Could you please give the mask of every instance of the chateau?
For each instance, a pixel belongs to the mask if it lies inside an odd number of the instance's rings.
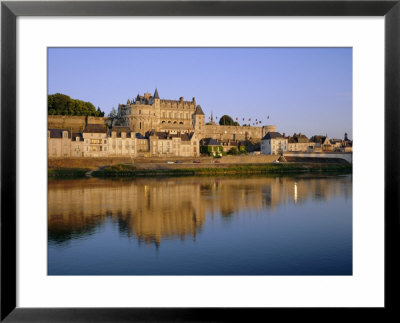
[[[277,131],[275,126],[252,127],[250,126],[222,126],[214,124],[205,124],[205,115],[200,105],[197,105],[195,97],[190,101],[186,101],[181,97],[177,100],[172,100],[160,99],[157,88],[153,95],[146,93],[143,96],[137,95],[136,99],[127,101],[126,105],[120,104],[118,107],[118,115],[121,125],[130,127],[131,131],[144,135],[150,131],[163,132],[171,134],[179,134],[195,132],[199,139],[206,138],[211,138],[221,140],[247,140],[252,139],[259,141],[267,133],[271,131]]]
[[[126,104],[119,104],[117,113],[108,117],[48,116],[48,157],[138,157],[167,156],[198,157],[202,152],[216,156],[228,152],[231,148],[244,149],[249,152],[258,151],[262,154],[280,154],[287,151],[304,152],[329,152],[336,151],[347,152],[352,151],[352,141],[348,139],[345,133],[345,140],[335,139],[329,140],[327,136],[314,136],[310,139],[300,133],[288,138],[276,131],[276,126],[270,125],[257,127],[245,126],[218,125],[213,122],[205,123],[205,115],[201,107],[193,96],[192,101],[186,101],[181,97],[177,100],[160,99],[157,88],[153,95],[145,92],[143,96],[137,95],[136,99],[128,100]]]
[[[104,157],[125,156],[129,157],[144,156],[178,156],[195,157],[200,156],[200,145],[203,139],[210,138],[223,142],[230,148],[238,145],[240,141],[252,140],[258,143],[267,132],[276,131],[276,126],[265,126],[261,127],[220,125],[213,123],[205,124],[205,115],[200,105],[197,105],[194,97],[189,101],[185,101],[183,97],[178,100],[172,100],[160,99],[157,88],[153,95],[145,92],[143,96],[137,95],[136,99],[128,100],[126,104],[119,104],[117,115],[109,118],[99,118],[87,117],[85,123],[81,117],[50,116],[48,123],[48,157]]]

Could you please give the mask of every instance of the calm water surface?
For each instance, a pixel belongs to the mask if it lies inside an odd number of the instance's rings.
[[[199,177],[123,180],[86,179],[49,181],[48,190],[48,275],[352,275],[352,175],[345,176],[297,177],[205,178]]]

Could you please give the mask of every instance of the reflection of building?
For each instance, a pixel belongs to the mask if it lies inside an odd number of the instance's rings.
[[[351,196],[351,177],[329,178],[258,177],[245,179],[237,178],[194,178],[140,179],[128,182],[95,179],[83,180],[50,181],[48,188],[48,217],[49,239],[59,243],[68,240],[75,235],[83,235],[94,230],[109,218],[118,225],[120,233],[130,236],[134,236],[141,242],[160,244],[164,238],[177,238],[183,240],[187,237],[195,237],[204,226],[207,215],[213,216],[220,215],[227,219],[241,211],[250,214],[254,211],[271,212],[281,204],[302,204],[308,199],[325,201],[332,197],[342,195]]]

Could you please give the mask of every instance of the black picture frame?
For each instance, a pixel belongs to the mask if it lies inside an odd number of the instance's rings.
[[[5,1],[1,3],[1,295],[1,322],[84,322],[88,321],[105,322],[154,321],[252,321],[259,317],[267,319],[266,314],[291,315],[299,319],[303,316],[310,320],[326,317],[341,319],[347,314],[355,314],[382,320],[383,316],[396,314],[399,303],[399,279],[400,267],[396,261],[399,254],[400,204],[399,194],[400,166],[400,29],[400,0],[360,1],[274,1],[263,0],[259,1],[91,1],[66,2],[48,1],[43,2]],[[310,308],[234,308],[100,308],[16,308],[17,293],[16,288],[16,161],[16,136],[17,132],[16,115],[16,20],[18,16],[385,16],[385,22],[385,162],[385,308],[326,308],[322,309]]]

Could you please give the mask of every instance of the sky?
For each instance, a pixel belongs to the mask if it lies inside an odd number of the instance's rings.
[[[208,121],[211,114],[219,119],[225,113],[241,123],[254,123],[261,120],[261,125],[275,124],[278,132],[288,135],[299,132],[309,136],[318,134],[327,135],[331,138],[343,138],[345,131],[352,139],[352,48],[346,48],[48,48],[48,94],[61,93],[68,95],[72,98],[91,102],[107,114],[115,107],[145,92],[153,94],[156,86],[161,99],[169,99],[178,100],[182,95],[186,101],[196,97],[196,103],[201,105]]]

